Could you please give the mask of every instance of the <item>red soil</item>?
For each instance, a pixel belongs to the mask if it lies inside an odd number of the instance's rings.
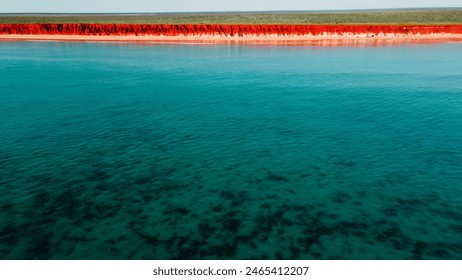
[[[177,36],[200,35],[242,36],[251,35],[306,35],[343,34],[347,33],[351,35],[361,34],[365,33],[375,35],[382,33],[387,34],[414,35],[419,34],[423,35],[434,34],[462,34],[462,25],[390,25],[227,25],[181,24],[177,25],[161,24],[0,24],[0,34],[57,35],[93,35],[112,36],[116,35],[120,36],[125,35]]]

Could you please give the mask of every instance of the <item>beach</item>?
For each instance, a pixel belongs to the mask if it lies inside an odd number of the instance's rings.
[[[361,34],[301,35],[303,36],[291,35],[247,35],[243,36],[203,35],[190,35],[186,36],[182,35],[173,36],[133,35],[57,35],[31,34],[0,34],[0,40],[5,41],[70,41],[93,42],[128,42],[151,43],[194,43],[225,44],[229,43],[248,44],[309,44],[336,45],[389,44],[412,43],[434,43],[457,42],[462,42],[462,34],[428,34],[424,35],[416,34],[409,35],[397,34],[385,34],[377,36],[373,34],[364,33]]]

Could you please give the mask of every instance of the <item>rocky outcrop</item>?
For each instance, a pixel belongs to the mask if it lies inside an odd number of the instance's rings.
[[[166,36],[211,35],[227,36],[272,35],[282,36],[307,35],[342,35],[346,34],[351,35],[368,34],[377,36],[390,34],[399,35],[415,35],[419,34],[423,35],[434,34],[462,34],[462,25],[347,25],[216,25],[194,24],[180,24],[176,25],[162,24],[0,24],[0,34],[20,34],[53,35],[99,35],[104,36],[145,35],[158,36],[162,35]]]

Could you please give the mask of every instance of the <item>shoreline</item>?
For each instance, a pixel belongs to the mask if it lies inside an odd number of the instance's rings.
[[[186,36],[180,35],[175,36],[155,35],[54,35],[32,34],[0,34],[0,41],[51,41],[74,42],[111,42],[154,43],[176,43],[230,44],[297,44],[320,45],[359,45],[364,44],[381,45],[405,43],[443,43],[458,42],[462,43],[462,34],[428,34],[424,35],[416,34],[385,34],[378,36],[372,34],[364,33],[362,34],[341,34],[319,35],[255,35],[233,36],[211,35],[190,35]]]
[[[67,41],[112,42],[163,43],[197,43],[220,44],[297,44],[320,45],[377,45],[399,43],[407,43],[458,42],[462,40],[462,25],[338,25],[301,25],[279,24],[274,25],[256,24],[250,25],[200,24],[82,24],[0,24],[0,40]]]

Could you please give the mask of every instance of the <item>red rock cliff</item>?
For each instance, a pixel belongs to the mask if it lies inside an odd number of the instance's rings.
[[[228,35],[232,36],[259,35],[321,35],[325,33],[332,34],[342,34],[346,33],[353,34],[368,34],[377,35],[381,33],[388,34],[440,34],[444,33],[451,34],[462,34],[462,25],[443,25],[439,26],[431,25],[335,25],[220,25],[190,24],[168,25],[170,24],[0,24],[0,34],[27,34],[60,35],[161,35],[169,36],[186,35]]]

